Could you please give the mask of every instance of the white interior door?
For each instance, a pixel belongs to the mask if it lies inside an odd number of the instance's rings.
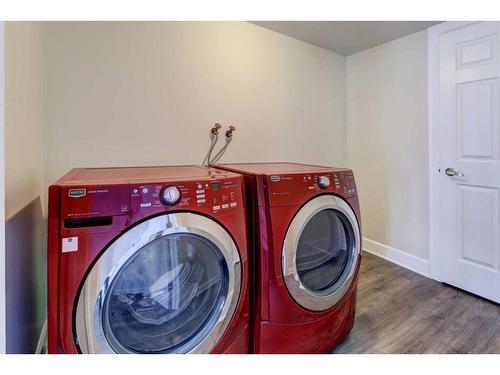
[[[500,223],[500,172],[499,85],[500,67],[499,56],[500,22],[480,22],[441,34],[439,38],[439,152],[440,180],[439,186],[440,226],[441,275],[442,281],[500,303],[500,245],[499,241]]]

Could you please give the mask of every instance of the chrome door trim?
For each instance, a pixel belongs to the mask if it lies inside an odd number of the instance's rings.
[[[122,267],[138,250],[151,241],[163,236],[176,233],[192,233],[206,238],[217,246],[226,260],[228,269],[228,294],[219,316],[211,331],[194,347],[186,351],[189,341],[174,352],[207,353],[211,351],[219,341],[233,317],[239,298],[241,287],[241,262],[238,250],[232,238],[222,226],[213,220],[198,214],[190,213],[172,213],[151,218],[132,228],[116,239],[93,266],[84,283],[79,296],[75,317],[75,329],[77,344],[83,353],[115,353],[105,337],[102,321],[102,311],[105,299],[114,278]]]
[[[282,271],[285,283],[289,293],[297,303],[308,310],[317,311],[324,311],[336,305],[346,293],[353,280],[355,271],[358,263],[361,246],[359,226],[354,212],[348,204],[342,199],[333,195],[323,195],[313,199],[304,205],[297,213],[293,219],[287,231],[283,245],[282,252]],[[326,209],[331,209],[336,210],[344,214],[352,228],[354,236],[354,243],[351,250],[352,254],[352,261],[349,267],[348,275],[340,286],[333,285],[329,290],[320,293],[311,291],[303,285],[298,274],[296,264],[296,257],[299,240],[306,225],[313,216],[319,212]]]

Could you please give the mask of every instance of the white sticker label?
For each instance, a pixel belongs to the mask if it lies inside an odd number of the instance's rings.
[[[69,237],[67,238],[63,238],[62,241],[62,251],[63,253],[68,252],[73,252],[78,250],[78,237]]]

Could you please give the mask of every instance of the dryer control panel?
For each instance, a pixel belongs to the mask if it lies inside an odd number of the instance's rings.
[[[341,170],[324,173],[287,174],[281,175],[269,175],[267,183],[268,191],[272,207],[273,206],[295,205],[299,202],[305,201],[316,195],[323,193],[333,193],[346,198],[354,196],[357,194],[354,177],[351,170]]]

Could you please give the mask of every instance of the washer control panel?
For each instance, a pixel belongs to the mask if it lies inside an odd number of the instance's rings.
[[[130,191],[131,208],[134,213],[140,213],[148,216],[156,211],[162,212],[166,209],[179,209],[188,210],[193,209],[200,210],[210,213],[222,213],[240,206],[243,202],[243,198],[239,179],[224,179],[220,180],[198,181],[177,181],[161,183],[145,184],[131,184]]]

